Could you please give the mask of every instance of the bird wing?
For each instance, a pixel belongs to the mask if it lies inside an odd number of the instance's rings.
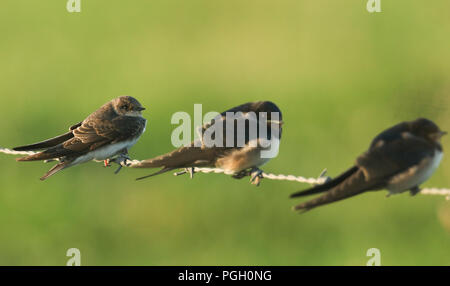
[[[388,179],[413,167],[419,164],[425,160],[431,159],[435,152],[435,148],[432,144],[421,138],[413,136],[409,136],[394,140],[388,143],[372,149],[368,151],[359,157],[356,162],[356,165],[362,169],[367,181],[380,181],[385,183]]]
[[[329,190],[332,188],[337,186],[343,182],[348,178],[359,170],[358,166],[354,166],[348,170],[337,177],[323,184],[317,185],[309,189],[297,192],[290,195],[291,198],[306,196],[310,195],[324,192]]]
[[[18,151],[28,151],[41,150],[53,147],[66,141],[74,137],[72,131],[80,126],[81,126],[82,122],[79,123],[74,125],[69,128],[69,132],[63,134],[37,143],[32,144],[13,148],[13,150]]]
[[[81,126],[73,130],[74,138],[64,143],[62,147],[75,152],[85,152],[92,151],[107,144],[111,144],[123,141],[137,136],[141,134],[145,127],[146,119],[139,117],[123,116],[119,116],[111,120],[90,120],[83,122]]]
[[[381,189],[385,187],[391,178],[411,168],[420,164],[425,160],[429,160],[434,154],[434,146],[426,141],[417,137],[409,136],[405,138],[391,140],[389,144],[382,144],[378,147],[375,147],[357,158],[356,165],[335,179],[325,184],[314,187],[310,189],[292,194],[291,197],[296,197],[324,192],[324,194],[309,201],[296,205],[295,210],[307,211],[313,208],[353,196],[369,190]]]
[[[257,102],[249,102],[229,109],[223,112],[217,117],[212,120],[208,123],[202,126],[202,131],[203,133],[214,124],[219,122],[223,122],[224,130],[224,139],[226,135],[232,133],[227,133],[227,113],[232,113],[236,115],[235,117],[237,120],[233,120],[234,122],[234,142],[233,146],[238,146],[236,131],[238,128],[238,119],[239,120],[245,119],[244,137],[243,137],[245,145],[251,140],[256,139],[253,137],[266,137],[269,141],[272,137],[270,123],[267,123],[266,136],[263,136],[259,127],[259,112],[265,112],[267,117],[271,115],[267,115],[275,111],[269,108],[275,108],[278,110],[279,116],[278,120],[282,120],[281,112],[276,105],[271,102],[263,101],[259,101]],[[254,127],[256,127],[256,134],[250,134],[250,124],[254,124]],[[248,112],[254,112],[257,117],[252,117],[248,116]],[[276,134],[274,136],[281,138],[281,130]],[[242,113],[241,116],[236,116],[239,112]],[[225,146],[225,140],[224,143]]]
[[[407,122],[402,122],[398,124],[385,130],[375,137],[372,141],[369,150],[379,147],[382,145],[391,143],[392,142],[401,139],[404,133],[409,131],[409,127]]]
[[[71,138],[63,142],[40,153],[17,159],[19,161],[26,161],[45,160],[54,158],[58,158],[66,156],[78,156],[89,152],[108,144],[119,142],[137,136],[143,132],[146,120],[144,118],[125,116],[119,116],[112,120],[101,120],[97,119],[85,120],[77,127],[71,131],[72,135]]]
[[[294,207],[294,210],[298,210],[304,212],[320,206],[341,200],[357,195],[361,193],[370,188],[370,182],[365,181],[365,176],[361,169],[359,169],[353,173],[335,187],[330,189],[321,195],[315,198],[308,201],[302,203]]]
[[[180,168],[206,166],[213,166],[217,159],[227,155],[231,151],[241,148],[248,144],[250,140],[255,139],[259,134],[259,129],[257,125],[258,133],[254,135],[249,133],[251,118],[245,117],[245,114],[255,109],[255,106],[264,102],[249,102],[227,110],[221,113],[209,122],[200,127],[203,135],[210,128],[217,124],[222,124],[223,128],[222,136],[218,140],[224,147],[210,147],[212,144],[201,145],[206,142],[195,141],[191,142],[188,146],[184,146],[162,155],[150,159],[144,160],[139,164],[134,167],[140,168],[157,168],[161,167],[166,171]],[[236,133],[239,127],[237,120],[234,120],[233,131],[231,134],[231,129],[227,129],[227,122],[226,118],[227,112],[237,113],[242,111],[242,116],[237,118],[246,118],[243,136],[243,142],[239,142]],[[233,147],[226,147],[226,137],[232,135],[234,138]],[[215,140],[218,135],[214,132],[211,136],[211,140]],[[270,140],[270,127],[267,136]],[[238,148],[238,143],[244,146]]]

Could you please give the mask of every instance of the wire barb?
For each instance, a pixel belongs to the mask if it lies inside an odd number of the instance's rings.
[[[323,184],[332,179],[326,175],[328,169],[324,169],[317,178],[307,178],[300,176],[266,173],[258,169],[252,169],[244,175],[251,177],[251,182],[258,186],[262,178],[273,180],[290,181],[314,185]],[[222,173],[226,175],[235,175],[234,173],[225,171],[226,170],[215,168],[202,168],[196,167],[194,168],[188,168],[183,171],[178,172],[173,174],[176,176],[187,174],[192,178],[194,173]],[[119,168],[115,172],[116,174],[124,167],[134,168],[142,162],[138,160],[131,160],[128,156],[120,155],[109,160],[109,162],[118,164]],[[428,188],[424,188],[419,193],[423,195],[436,195],[445,196],[447,200],[450,200],[450,189]],[[0,153],[12,155],[33,155],[39,152],[27,151],[17,151],[0,147]]]

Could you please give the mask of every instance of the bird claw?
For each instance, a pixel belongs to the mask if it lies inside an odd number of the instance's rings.
[[[253,168],[250,172],[251,179],[250,180],[251,184],[253,184],[257,186],[259,186],[262,178],[264,177],[262,175],[263,171],[261,169],[257,168]]]
[[[127,161],[131,160],[129,156],[125,154],[121,154],[113,160],[113,162],[117,163],[119,166],[114,173],[117,174],[119,173],[122,168],[122,167],[126,166],[127,167],[131,165],[132,164]],[[112,160],[108,159],[111,163]]]

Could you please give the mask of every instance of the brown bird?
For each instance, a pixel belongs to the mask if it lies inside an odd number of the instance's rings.
[[[129,149],[134,145],[145,130],[146,122],[141,113],[145,109],[135,98],[128,96],[121,96],[105,104],[90,115],[83,121],[70,127],[69,132],[53,138],[34,144],[13,148],[15,151],[25,151],[44,150],[44,151],[28,156],[16,159],[20,161],[56,160],[61,161],[48,171],[40,180],[43,180],[66,168],[92,160],[105,160],[106,166],[106,160],[116,155],[121,154],[126,155]]]
[[[222,146],[205,146],[204,141],[197,145],[195,141],[186,147],[181,147],[169,153],[150,159],[142,161],[140,164],[133,166],[139,168],[161,168],[160,171],[137,179],[142,179],[176,169],[185,168],[190,169],[192,175],[192,168],[197,167],[203,167],[220,168],[231,174],[236,178],[241,178],[247,175],[249,170],[256,171],[255,175],[260,175],[260,170],[256,168],[261,166],[277,155],[281,136],[282,115],[280,109],[273,103],[269,101],[259,101],[244,104],[228,110],[223,113],[209,124],[202,127],[202,131],[206,132],[216,124],[222,124],[223,128],[223,134],[216,134],[213,136],[222,136],[220,141],[223,142]],[[261,124],[267,132],[266,136],[257,128],[253,134],[250,126],[258,126]],[[227,113],[236,115],[237,121],[227,121]],[[240,128],[237,122],[240,119],[245,119],[245,125],[244,129]],[[264,151],[271,149],[273,156],[265,156]],[[239,134],[243,134],[241,147],[239,145]],[[262,144],[265,140],[270,142],[270,146]],[[230,123],[232,122],[233,128],[228,129]],[[228,138],[232,145],[226,144]],[[248,116],[251,114],[255,115],[255,117]],[[272,126],[277,127],[272,130]]]
[[[355,165],[336,178],[324,184],[292,194],[291,198],[305,196],[320,193],[325,193],[316,198],[298,205],[293,209],[307,211],[317,207],[357,195],[367,191],[386,189],[392,194],[397,194],[409,190],[412,196],[420,192],[420,185],[431,176],[439,165],[443,155],[443,151],[440,142],[442,136],[446,134],[434,123],[428,119],[420,118],[414,121],[400,123],[384,131],[373,140],[368,151],[357,158]]]

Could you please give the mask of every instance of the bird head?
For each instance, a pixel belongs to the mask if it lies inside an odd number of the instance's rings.
[[[281,110],[279,109],[277,105],[270,101],[261,101],[259,102],[255,102],[254,104],[253,111],[258,114],[261,112],[263,112],[267,114],[267,122],[269,123],[273,123],[281,125],[279,126],[283,125],[282,116]],[[272,118],[272,113],[276,114],[277,116],[276,117],[278,118]]]
[[[263,101],[258,104],[257,105],[256,112],[266,112],[267,114],[267,121],[268,127],[273,126],[277,126],[279,131],[278,130],[278,135],[275,136],[279,139],[281,138],[282,128],[283,124],[284,124],[281,111],[278,107],[277,105],[270,101]]]
[[[447,134],[447,132],[441,130],[435,123],[430,120],[424,118],[420,118],[416,120],[411,122],[410,123],[411,133],[428,141],[433,142],[439,142],[443,136]]]
[[[130,96],[122,96],[117,98],[112,101],[113,106],[117,114],[125,116],[133,116],[140,117],[142,116],[141,112],[146,109],[136,100],[136,99]]]

